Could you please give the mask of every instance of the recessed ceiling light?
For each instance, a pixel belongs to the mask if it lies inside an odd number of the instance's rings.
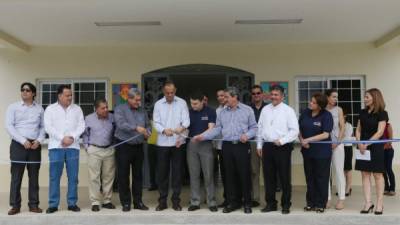
[[[119,21],[117,22],[95,22],[94,24],[99,27],[120,26],[160,26],[161,24],[161,22],[159,21]]]
[[[264,25],[285,24],[299,24],[303,22],[303,19],[270,19],[266,20],[237,20],[236,19],[235,24],[246,25],[261,25],[266,24]]]

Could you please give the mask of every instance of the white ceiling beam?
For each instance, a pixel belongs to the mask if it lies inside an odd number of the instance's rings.
[[[400,26],[390,32],[384,35],[375,41],[374,42],[375,47],[378,48],[393,42],[393,41],[399,37],[400,37]]]
[[[11,47],[17,49],[27,52],[28,52],[31,50],[31,46],[29,46],[29,45],[5,32],[0,30],[0,44],[2,44],[7,47]]]

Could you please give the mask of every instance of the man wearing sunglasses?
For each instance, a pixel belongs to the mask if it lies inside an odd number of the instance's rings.
[[[21,99],[23,100],[10,105],[7,110],[6,115],[6,128],[12,139],[10,147],[11,171],[10,200],[10,205],[12,208],[8,211],[8,215],[14,215],[20,213],[21,203],[21,194],[20,190],[24,172],[26,167],[28,172],[29,182],[28,206],[30,212],[39,213],[43,212],[39,207],[39,186],[38,182],[41,156],[41,142],[45,139],[45,134],[43,118],[44,109],[34,101],[36,94],[36,88],[33,84],[25,82],[21,86]]]

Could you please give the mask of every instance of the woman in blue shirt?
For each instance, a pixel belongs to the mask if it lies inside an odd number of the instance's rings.
[[[333,119],[331,113],[325,109],[327,102],[327,97],[320,93],[314,93],[309,104],[309,109],[304,110],[299,119],[299,123],[300,133],[299,138],[302,146],[301,150],[304,161],[304,168],[307,186],[306,200],[308,204],[304,208],[305,211],[315,211],[318,213],[323,213],[325,209],[328,198],[328,188],[330,173],[330,168],[332,153],[331,143],[311,143],[318,141],[331,141],[330,134],[333,128]]]

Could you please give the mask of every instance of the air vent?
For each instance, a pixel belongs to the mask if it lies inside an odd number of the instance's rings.
[[[99,27],[104,27],[121,26],[160,26],[162,22],[158,21],[120,21],[118,22],[95,22],[94,24]]]
[[[284,24],[299,24],[303,22],[303,19],[271,19],[267,20],[237,20],[236,19],[235,24],[244,25],[272,25],[277,24],[275,25]]]

